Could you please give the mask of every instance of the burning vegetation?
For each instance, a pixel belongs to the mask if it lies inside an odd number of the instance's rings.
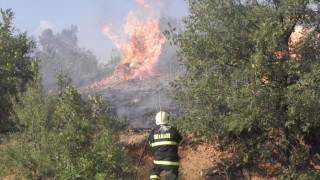
[[[185,20],[186,30],[170,37],[179,47],[180,63],[187,71],[173,82],[177,103],[171,99],[170,77],[154,71],[163,47],[167,40],[159,29],[159,13],[153,8],[153,4],[162,5],[160,1],[145,2],[144,0],[136,0],[145,11],[143,15],[131,11],[126,18],[126,23],[123,28],[110,24],[104,26],[103,33],[110,38],[121,51],[121,60],[111,75],[83,88],[81,94],[60,74],[58,93],[48,98],[44,97],[36,62],[27,66],[20,66],[27,63],[10,64],[17,56],[18,39],[11,37],[10,25],[0,26],[0,32],[8,37],[10,43],[0,43],[4,59],[8,59],[1,73],[15,74],[18,65],[23,69],[31,68],[27,75],[36,80],[27,86],[23,84],[17,89],[9,90],[18,82],[25,82],[24,77],[8,76],[4,79],[3,88],[12,92],[3,95],[6,101],[2,106],[11,108],[2,112],[0,122],[2,126],[9,117],[9,110],[14,111],[12,123],[20,132],[13,132],[9,139],[1,141],[0,178],[15,176],[21,179],[73,179],[77,176],[83,179],[126,179],[132,177],[137,158],[142,152],[141,146],[154,123],[154,117],[157,111],[162,110],[176,113],[178,108],[182,109],[181,116],[175,116],[175,122],[184,134],[185,142],[180,149],[181,164],[180,169],[181,177],[185,179],[231,179],[235,177],[243,179],[254,179],[254,173],[273,179],[320,179],[320,148],[319,143],[320,113],[320,87],[319,34],[320,30],[319,1],[297,2],[293,0],[279,1],[189,1],[190,14]],[[152,153],[148,150],[142,164],[143,177],[147,177],[152,160]],[[52,32],[48,31],[44,34],[42,41],[54,40]],[[122,132],[124,126],[115,116],[121,119],[129,120],[127,130]],[[69,42],[63,46],[57,44],[62,51],[70,47]],[[77,29],[72,29],[61,34],[74,34]],[[10,11],[2,15],[11,21]],[[46,48],[48,54],[56,55],[54,50]],[[88,95],[101,94],[87,99],[81,97]],[[10,102],[8,97],[16,97],[17,102]],[[57,59],[66,60],[67,55]],[[32,48],[25,41],[26,48]],[[128,155],[124,147],[130,151]],[[20,54],[23,60],[25,54]],[[287,23],[287,19],[294,21]],[[14,46],[8,47],[11,42]]]
[[[137,1],[143,6],[146,14],[143,17],[132,11],[130,11],[126,18],[126,23],[122,30],[111,24],[107,24],[104,26],[103,33],[113,40],[116,47],[120,49],[122,53],[122,58],[120,63],[116,67],[112,75],[105,78],[88,86],[90,88],[96,88],[115,83],[138,79],[141,81],[152,78],[157,78],[161,76],[161,74],[154,72],[153,68],[157,62],[161,53],[162,45],[166,42],[166,38],[160,31],[158,25],[160,14],[152,8],[152,4],[146,3],[142,0]]]
[[[159,6],[164,5],[160,1],[156,1],[148,3],[141,0],[137,0],[143,10],[138,12],[130,11],[125,19],[125,24],[121,27],[111,24],[106,24],[103,29],[103,33],[114,42],[115,46],[121,51],[121,60],[116,66],[114,71],[108,76],[99,81],[97,81],[83,89],[83,94],[102,94],[104,98],[104,102],[108,104],[111,114],[116,116],[121,119],[127,119],[130,127],[150,127],[154,124],[153,120],[156,112],[162,109],[172,113],[176,110],[174,101],[172,100],[169,86],[169,82],[176,76],[171,74],[163,74],[155,71],[154,68],[158,62],[162,49],[163,45],[168,41],[159,28],[160,12],[155,8],[155,4]]]

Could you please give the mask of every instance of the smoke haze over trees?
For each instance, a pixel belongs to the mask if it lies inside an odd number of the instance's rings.
[[[96,57],[88,50],[78,47],[77,41],[77,27],[72,26],[68,29],[64,29],[61,33],[54,34],[51,29],[44,30],[39,38],[39,42],[42,49],[39,56],[40,62],[41,71],[43,75],[43,84],[46,89],[54,89],[56,80],[55,76],[55,72],[61,70],[66,73],[68,73],[70,77],[73,81],[72,84],[78,87],[83,86],[87,84],[92,81],[99,76],[102,71],[98,67],[98,63]]]
[[[77,31],[77,27],[72,25],[69,29],[63,29],[61,33],[54,34],[51,29],[44,30],[39,38],[39,44],[41,48],[38,54],[40,62],[41,71],[43,76],[43,83],[45,90],[54,89],[56,80],[55,76],[55,72],[61,70],[69,75],[72,80],[72,85],[78,87],[82,87],[109,75],[110,75],[121,60],[122,54],[116,50],[111,50],[111,55],[108,62],[104,64],[102,63],[98,64],[96,56],[90,51],[78,46]],[[179,66],[177,58],[177,46],[171,46],[168,42],[164,44],[162,52],[159,58],[158,62],[155,66],[155,70],[161,73],[167,74],[176,72]],[[166,18],[161,18],[160,25],[161,32],[168,28],[168,23],[170,23],[172,27],[177,27],[178,30],[180,25],[178,19]]]
[[[156,64],[154,69],[159,72],[161,73],[168,74],[173,74],[179,71],[179,63],[177,55],[178,47],[170,42],[170,40],[168,40],[162,47],[162,52],[159,57],[158,63]],[[178,32],[178,30],[182,30],[182,25],[180,21],[180,20],[168,17],[164,17],[160,19],[159,24],[160,31],[165,33],[167,29],[171,28],[175,28]]]

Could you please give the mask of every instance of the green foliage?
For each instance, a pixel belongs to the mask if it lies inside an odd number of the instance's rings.
[[[10,175],[15,174],[16,178],[21,179],[26,178],[28,179],[37,178],[35,179],[53,177],[56,170],[54,168],[51,154],[53,153],[53,144],[49,143],[54,140],[54,135],[47,130],[50,123],[49,118],[50,112],[49,105],[42,94],[41,79],[39,78],[28,84],[27,89],[25,93],[19,93],[17,97],[13,99],[13,109],[12,118],[14,123],[17,128],[18,132],[11,134],[5,142],[5,148],[1,151],[0,166],[0,177],[4,177]]]
[[[45,179],[49,178],[60,179],[129,179],[133,174],[133,167],[127,159],[127,152],[120,142],[117,133],[120,124],[107,112],[101,112],[105,105],[103,104],[101,96],[91,97],[87,100],[83,99],[77,90],[68,83],[68,78],[65,78],[62,74],[58,74],[59,79],[58,84],[59,89],[56,95],[49,98],[43,97],[41,82],[40,78],[28,86],[26,93],[20,94],[17,102],[14,102],[14,113],[12,117],[18,128],[19,132],[11,134],[8,139],[4,144],[4,148],[0,153],[0,177],[5,177],[13,174],[20,179]]]
[[[54,124],[62,126],[57,133],[55,156],[59,162],[58,169],[59,172],[58,179],[93,179],[97,174],[106,176],[109,179],[118,179],[126,177],[130,177],[132,170],[127,160],[125,152],[118,140],[115,131],[111,128],[116,126],[116,124],[110,121],[114,120],[107,114],[97,115],[98,112],[94,112],[91,107],[97,104],[89,104],[84,100],[82,100],[80,95],[74,88],[67,86],[59,95],[58,102],[59,106],[57,106],[53,114],[54,119],[60,120]],[[102,99],[91,98],[91,102],[97,101],[102,105]],[[90,116],[96,117],[92,119]]]
[[[13,13],[10,9],[6,10],[0,10],[2,17],[2,21],[0,21],[0,84],[0,131],[7,131],[12,130],[12,123],[8,120],[12,107],[10,97],[16,95],[19,91],[23,92],[25,89],[28,82],[33,79],[34,73],[31,68],[32,62],[32,58],[31,54],[35,46],[34,42],[28,40],[26,33],[20,34],[15,34],[14,28],[11,25],[13,18]]]
[[[179,48],[180,64],[186,69],[186,73],[173,83],[178,104],[183,108],[184,116],[176,119],[182,131],[191,131],[200,136],[204,135],[210,138],[214,134],[218,133],[228,141],[235,140],[238,145],[239,161],[243,164],[257,160],[277,159],[283,167],[282,175],[290,179],[285,172],[296,172],[296,178],[313,177],[311,172],[315,172],[311,162],[313,157],[319,153],[319,144],[315,132],[320,132],[319,79],[319,35],[319,1],[299,0],[261,1],[213,0],[205,0],[201,1],[189,0],[189,15],[184,20],[186,30],[177,34],[173,30],[168,34]],[[309,29],[296,45],[290,42],[290,37],[296,25]],[[299,54],[294,58],[289,54]],[[281,52],[281,57],[276,54]]]

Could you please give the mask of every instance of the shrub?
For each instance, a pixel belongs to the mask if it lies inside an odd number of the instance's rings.
[[[129,162],[127,158],[127,152],[120,143],[117,133],[119,126],[115,118],[109,115],[108,111],[102,112],[104,105],[101,96],[91,97],[87,100],[83,99],[78,91],[73,87],[69,86],[68,82],[62,79],[61,74],[58,81],[59,83],[59,90],[57,94],[49,98],[45,98],[42,94],[41,80],[39,79],[28,86],[26,93],[19,94],[18,101],[14,101],[14,114],[12,114],[12,118],[18,128],[18,132],[12,133],[4,143],[4,147],[1,152],[0,161],[0,177],[5,177],[13,174],[20,179],[45,179],[49,178],[60,179],[127,179],[133,177],[133,166]]]

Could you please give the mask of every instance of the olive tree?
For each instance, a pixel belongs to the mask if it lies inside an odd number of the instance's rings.
[[[185,115],[178,119],[181,131],[191,131],[198,135],[203,135],[210,137],[217,133],[228,141],[233,140],[237,142],[237,148],[239,156],[238,162],[245,164],[275,159],[275,163],[281,163],[281,176],[288,178],[312,178],[319,177],[315,170],[313,165],[319,163],[319,149],[320,115],[320,83],[319,79],[320,71],[319,41],[320,25],[319,0],[217,0],[188,0],[189,8],[189,15],[184,18],[185,31],[179,32],[172,31],[168,34],[179,47],[180,64],[186,68],[186,73],[173,83],[177,100]],[[295,39],[294,35],[298,35],[300,29],[300,38]]]

